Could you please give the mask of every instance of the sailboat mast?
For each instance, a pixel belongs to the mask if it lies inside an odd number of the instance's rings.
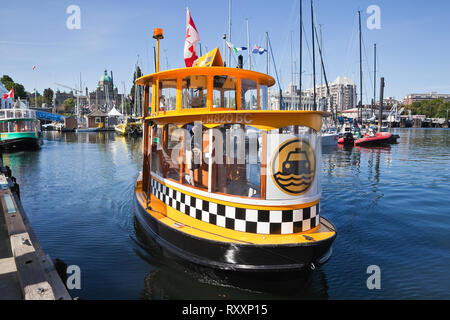
[[[312,50],[313,70],[313,109],[314,111],[317,110],[316,95],[316,83],[315,64],[315,50],[314,31],[314,23],[313,4],[313,0],[311,0],[311,16],[312,36]]]
[[[300,39],[299,68],[299,105],[300,111],[302,108],[302,47],[303,39],[302,24],[303,26],[302,17],[302,0],[299,0],[300,10],[299,14],[300,14],[299,24],[300,26]]]
[[[372,109],[372,117],[374,114],[374,109],[376,102],[376,42],[374,45],[374,95]]]
[[[290,39],[290,46],[291,64],[291,85],[290,83],[291,89],[290,96],[291,94],[291,110],[294,110],[293,105],[294,107],[294,96],[293,89],[294,81],[294,77],[293,58],[293,44],[292,37],[293,33],[291,30]]]
[[[231,0],[229,0],[229,13],[228,30],[228,41],[231,43],[231,8],[231,4],[232,6]],[[230,67],[231,67],[231,48],[228,48],[227,59],[227,66]]]
[[[252,70],[251,56],[250,47],[250,41],[249,26],[248,19],[246,19],[247,35],[247,42],[248,60],[248,69],[251,70]]]
[[[270,63],[269,46],[269,39],[268,32],[266,32],[266,45],[267,51],[266,55],[267,53],[266,59],[267,57],[266,64],[266,74],[269,74],[270,72]]]
[[[359,113],[358,115],[360,119],[359,119],[361,122],[362,124],[362,113],[363,115],[362,108],[362,39],[361,22],[361,18],[360,11],[358,11],[359,23],[359,45],[360,65],[360,94],[359,109]]]

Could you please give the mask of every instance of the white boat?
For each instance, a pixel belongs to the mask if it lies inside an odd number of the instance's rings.
[[[331,132],[326,132],[321,134],[322,146],[337,146],[339,136],[337,133]]]
[[[95,132],[99,130],[101,128],[96,127],[94,128],[78,128],[77,127],[76,132]]]

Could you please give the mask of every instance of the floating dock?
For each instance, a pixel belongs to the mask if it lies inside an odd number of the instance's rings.
[[[51,258],[43,251],[21,204],[19,188],[8,167],[4,167],[0,160],[0,277],[0,300],[71,300],[69,293],[59,275]]]

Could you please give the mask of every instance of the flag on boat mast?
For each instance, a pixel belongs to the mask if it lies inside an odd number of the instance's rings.
[[[189,8],[187,8],[187,13],[186,34],[184,50],[184,58],[186,67],[192,67],[193,64],[198,57],[196,51],[196,44],[200,39],[199,35],[192,18],[190,14]]]
[[[247,47],[236,47],[231,43],[228,41],[226,41],[226,43],[229,48],[230,49],[234,51],[236,55],[237,53],[238,55],[238,52],[242,51],[247,50]]]
[[[14,96],[14,88],[12,87],[9,93],[4,94],[2,97],[4,99],[13,98]]]
[[[266,50],[268,49],[265,49],[257,45],[256,44],[252,51],[252,53],[256,54],[260,53],[258,54],[262,54],[268,51]]]

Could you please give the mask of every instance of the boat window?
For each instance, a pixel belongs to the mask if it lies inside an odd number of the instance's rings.
[[[162,152],[163,168],[163,177],[168,178],[178,181],[180,180],[180,166],[181,160],[180,155],[183,132],[183,130],[172,124],[164,125],[163,134]]]
[[[159,111],[165,111],[176,110],[177,80],[175,79],[165,79],[159,81]]]
[[[209,160],[208,156],[209,154],[209,133],[208,128],[201,126],[203,125],[199,122],[187,124],[183,128],[184,133],[183,156],[183,171],[182,169],[183,175],[182,182],[184,184],[207,190],[208,188]]]
[[[228,108],[235,109],[237,108],[236,103],[236,97],[237,79],[229,76],[222,75],[214,76],[213,83],[213,108]]]
[[[158,175],[163,176],[162,171],[162,160],[161,162],[162,156],[162,128],[158,127],[159,126],[154,126],[153,129],[153,135],[151,145],[151,171],[158,174]]]
[[[3,132],[7,132],[8,128],[7,127],[7,122],[1,122],[0,125],[0,131]]]
[[[260,109],[263,110],[268,110],[268,87],[265,85],[260,84],[259,88],[260,94]]]
[[[207,99],[207,76],[191,76],[183,78],[182,83],[182,109],[197,108],[205,108]]]
[[[253,80],[249,79],[241,79],[241,109],[246,110],[254,110],[258,109],[257,98],[257,82]]]
[[[253,127],[237,124],[227,124],[212,129],[213,141],[213,152],[212,156],[213,162],[212,170],[211,189],[214,192],[238,196],[260,198],[261,196],[261,166],[262,144],[262,131]]]
[[[13,122],[8,122],[8,132],[16,132],[15,123]]]

